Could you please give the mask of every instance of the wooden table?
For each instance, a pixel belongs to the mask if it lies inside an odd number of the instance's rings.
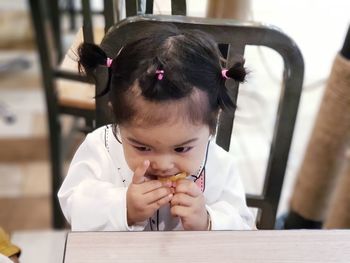
[[[298,262],[312,263],[331,262],[350,262],[350,230],[288,230],[281,231],[274,230],[270,231],[228,231],[194,232],[179,231],[167,232],[72,232],[68,234],[65,251],[65,263],[114,262],[164,262],[168,263],[177,262],[185,263],[206,262],[214,262],[218,263],[229,262],[287,263]]]

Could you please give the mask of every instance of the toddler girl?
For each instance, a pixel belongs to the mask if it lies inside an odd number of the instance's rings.
[[[154,30],[125,45],[114,58],[109,58],[99,46],[83,43],[79,49],[79,65],[89,77],[100,64],[109,68],[109,78],[106,90],[99,95],[108,95],[114,119],[113,124],[99,128],[88,135],[75,154],[66,177],[59,191],[58,196],[64,214],[74,231],[183,230],[233,230],[254,228],[254,220],[246,205],[244,189],[233,164],[232,156],[217,145],[211,138],[215,134],[218,117],[220,110],[229,110],[235,107],[227,92],[225,81],[230,78],[240,82],[244,80],[246,74],[242,61],[236,63],[232,68],[223,69],[216,43],[205,33],[195,30],[181,31],[174,26],[157,26]],[[177,173],[186,173],[187,177],[176,181],[171,180]]]

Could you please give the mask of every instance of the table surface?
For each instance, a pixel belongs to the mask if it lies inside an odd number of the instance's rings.
[[[350,262],[350,230],[278,230],[260,231],[219,231],[197,232],[179,231],[165,232],[68,232],[65,253],[65,263],[114,262],[165,262],[169,263],[174,262],[251,262],[267,263],[300,262],[310,263],[315,262]]]

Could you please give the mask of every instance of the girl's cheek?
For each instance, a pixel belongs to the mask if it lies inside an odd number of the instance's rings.
[[[196,157],[196,159],[192,161],[190,165],[191,165],[191,171],[193,175],[196,175],[199,171],[200,170],[202,165],[203,165],[204,160],[200,159],[197,159]]]
[[[138,166],[142,161],[141,158],[132,151],[128,150],[124,150],[124,156],[127,163],[129,167],[132,171],[135,171]]]
[[[186,164],[182,166],[183,169],[181,170],[188,172],[192,175],[196,173],[199,168],[200,164],[200,163],[196,162],[198,161],[188,162],[186,160]]]

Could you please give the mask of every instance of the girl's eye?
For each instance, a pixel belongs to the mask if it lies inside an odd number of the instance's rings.
[[[176,152],[180,153],[184,153],[189,151],[194,147],[178,147],[174,149]]]
[[[144,146],[133,146],[135,149],[142,152],[148,151],[152,150],[148,147]]]

